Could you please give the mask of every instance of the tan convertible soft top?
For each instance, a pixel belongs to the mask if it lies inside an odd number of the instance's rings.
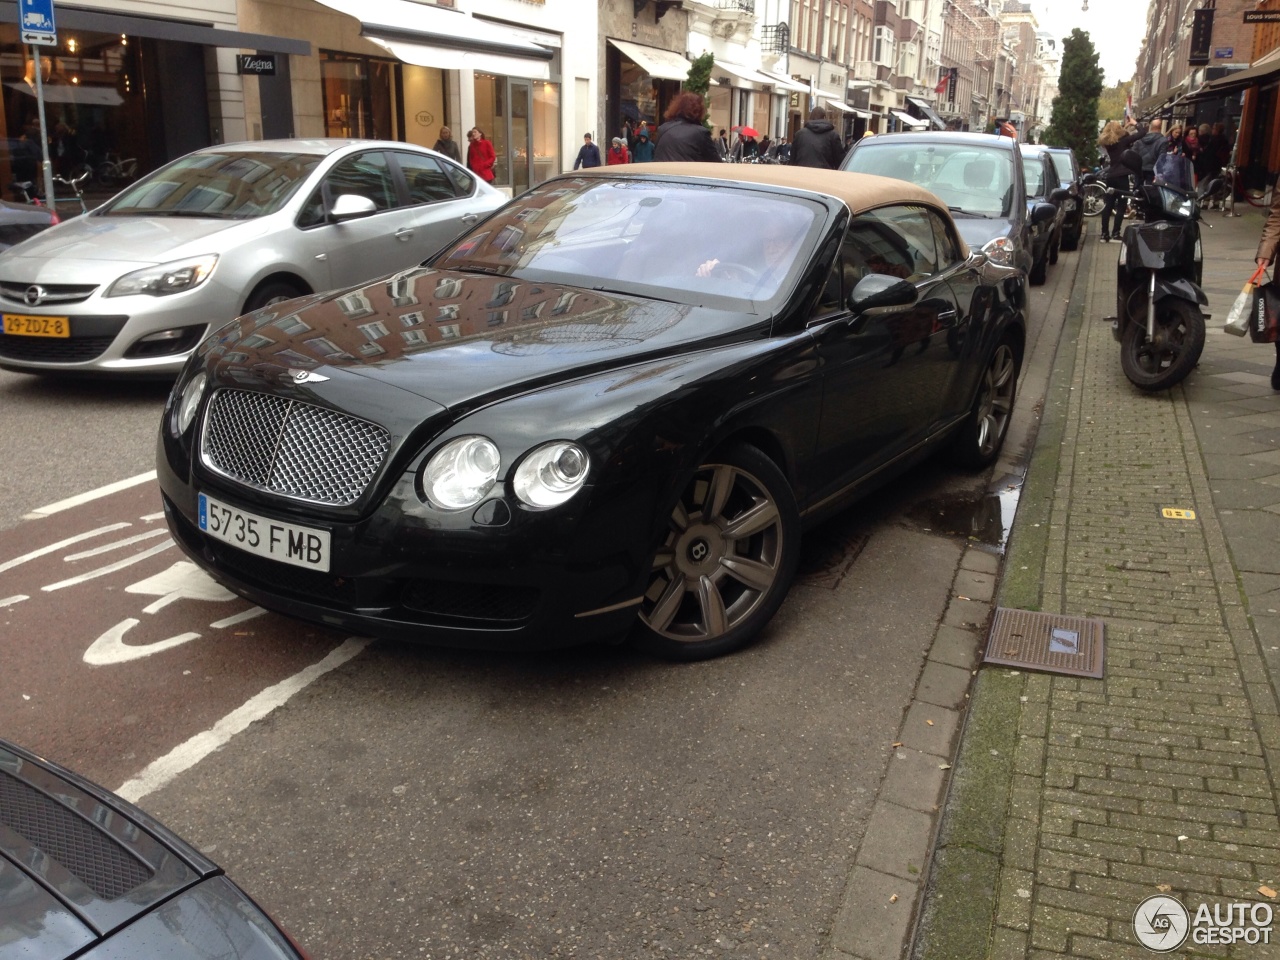
[[[647,163],[604,166],[576,171],[572,176],[657,176],[694,177],[721,181],[770,185],[825,194],[841,200],[856,214],[877,206],[897,202],[920,202],[945,211],[947,207],[934,194],[909,182],[867,174],[776,164],[709,163],[705,162],[664,163]]]

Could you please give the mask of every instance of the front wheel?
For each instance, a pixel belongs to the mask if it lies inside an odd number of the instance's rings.
[[[1145,319],[1145,309],[1135,313],[1136,319],[1126,324],[1121,336],[1121,364],[1126,377],[1141,390],[1154,392],[1170,388],[1185,378],[1197,364],[1205,343],[1205,317],[1198,307],[1183,300],[1170,297],[1156,303],[1154,336],[1148,340]]]
[[[1104,210],[1106,203],[1105,187],[1100,184],[1092,183],[1086,185],[1082,192],[1082,201],[1084,217],[1098,217]]]
[[[720,656],[744,646],[756,636],[780,606],[792,582],[800,555],[800,521],[792,490],[781,470],[757,448],[739,443],[716,453],[696,469],[667,520],[667,532],[653,559],[649,584],[643,598],[634,642],[642,650],[665,659],[691,661]]]
[[[983,372],[973,406],[955,438],[953,449],[955,457],[961,465],[974,469],[982,469],[994,462],[998,456],[1007,435],[1016,397],[1016,389],[1021,357],[1012,343],[1006,339],[1000,343],[993,352]]]

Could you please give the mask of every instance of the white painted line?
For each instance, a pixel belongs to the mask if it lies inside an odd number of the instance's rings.
[[[49,592],[80,584],[89,580],[110,574],[155,555],[173,546],[175,542],[168,541],[120,561],[56,583],[41,587],[42,591]]]
[[[255,606],[235,615],[223,619],[210,624],[210,628],[221,629],[236,625],[268,612],[263,608]]]
[[[52,553],[72,544],[103,534],[131,526],[130,522],[121,522],[97,528],[93,530],[67,538],[0,564],[0,573],[36,558]]]
[[[149,532],[113,542],[84,551],[68,555],[63,558],[64,562],[71,562],[111,551],[168,533],[167,529],[158,529]]]
[[[124,638],[129,630],[138,625],[139,621],[133,618],[128,618],[102,634],[88,649],[83,656],[83,661],[93,666],[105,666],[128,662],[146,657],[172,648],[200,638],[200,633],[190,632],[148,644],[125,645]]]
[[[146,522],[151,522],[164,518],[164,511],[143,515],[140,519]]]
[[[29,596],[25,595],[16,595],[6,598],[0,599],[0,608],[8,607],[29,599]]]
[[[22,519],[40,519],[48,516],[137,485],[157,479],[156,471],[149,472],[97,488],[36,509],[24,515]]]
[[[261,692],[220,720],[210,729],[196,735],[150,764],[135,777],[123,784],[116,792],[132,803],[169,784],[178,776],[224,745],[254,722],[267,716],[297,693],[328,672],[344,664],[357,655],[372,641],[366,638],[350,637],[319,662]]]

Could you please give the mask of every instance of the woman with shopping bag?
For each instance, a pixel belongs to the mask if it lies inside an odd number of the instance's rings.
[[[1275,259],[1277,248],[1280,244],[1280,189],[1273,191],[1273,197],[1268,216],[1265,222],[1255,260],[1258,268],[1264,268],[1272,264]],[[1272,389],[1280,392],[1280,340],[1276,340],[1277,361],[1270,378]]]

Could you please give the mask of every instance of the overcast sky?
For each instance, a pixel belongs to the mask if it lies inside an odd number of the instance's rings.
[[[1048,30],[1060,43],[1076,26],[1087,33],[1099,55],[1099,63],[1105,73],[1105,85],[1109,87],[1132,78],[1145,29],[1149,0],[1088,0],[1088,11],[1082,11],[1082,0],[1033,0],[1032,8],[1041,29]]]

